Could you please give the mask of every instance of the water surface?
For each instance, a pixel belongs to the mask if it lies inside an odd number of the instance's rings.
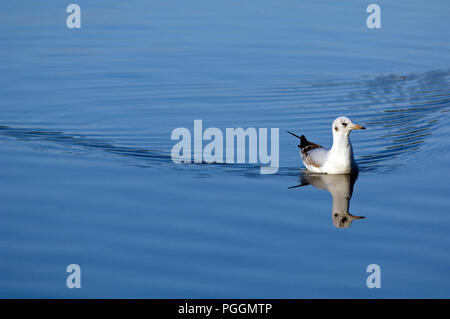
[[[95,297],[162,298],[332,298],[450,297],[450,244],[448,107],[450,103],[449,7],[446,1],[390,3],[382,0],[382,30],[369,30],[365,25],[367,3],[361,1],[309,3],[259,1],[142,2],[133,0],[122,3],[77,1],[82,9],[82,29],[73,31],[65,27],[65,6],[55,1],[37,4],[33,1],[7,2],[0,4],[0,260],[0,298]],[[276,175],[262,176],[254,165],[175,165],[170,157],[172,130],[179,126],[193,129],[193,120],[202,118],[204,127],[276,127],[280,129],[280,169]],[[331,146],[331,120],[344,114],[368,129],[350,134],[361,171],[357,179],[307,176],[303,172],[295,139],[284,131],[294,131],[323,146]],[[76,262],[82,269],[82,289],[67,289],[65,267]],[[365,268],[374,262],[382,268],[382,289],[367,289]],[[348,215],[334,216],[335,211],[348,209]]]

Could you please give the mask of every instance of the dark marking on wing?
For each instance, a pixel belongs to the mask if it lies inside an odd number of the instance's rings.
[[[319,145],[308,141],[304,135],[300,136],[297,135],[288,131],[288,133],[300,139],[300,144],[297,146],[301,149],[301,154],[305,162],[316,167],[319,167],[319,165],[313,162],[309,157],[307,153],[314,149],[321,148],[323,147]]]
[[[299,148],[300,148],[302,153],[306,153],[314,149],[318,148],[322,148],[323,147],[319,145],[314,143],[307,140],[303,134],[300,138],[300,143]]]

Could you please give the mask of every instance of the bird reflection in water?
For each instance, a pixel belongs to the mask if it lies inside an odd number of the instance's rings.
[[[332,218],[334,226],[340,228],[348,228],[354,219],[361,219],[366,218],[361,216],[355,216],[349,213],[349,207],[354,185],[358,177],[358,173],[352,174],[320,174],[304,171],[301,175],[301,184],[288,188],[296,188],[308,185],[311,185],[318,189],[327,190],[332,196]]]

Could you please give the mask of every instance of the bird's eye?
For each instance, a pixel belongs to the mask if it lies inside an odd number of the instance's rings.
[[[342,126],[345,127],[347,127],[347,123],[343,122],[342,121]]]

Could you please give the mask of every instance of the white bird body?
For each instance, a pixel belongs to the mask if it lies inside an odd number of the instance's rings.
[[[346,117],[339,117],[333,121],[332,129],[333,135],[333,144],[331,149],[326,149],[319,145],[309,141],[302,135],[300,138],[299,136],[289,132],[300,139],[300,153],[302,157],[302,161],[307,170],[315,173],[338,174],[349,174],[358,171],[358,166],[354,159],[352,145],[348,137],[352,129],[365,129],[363,126],[354,124],[351,120]]]

